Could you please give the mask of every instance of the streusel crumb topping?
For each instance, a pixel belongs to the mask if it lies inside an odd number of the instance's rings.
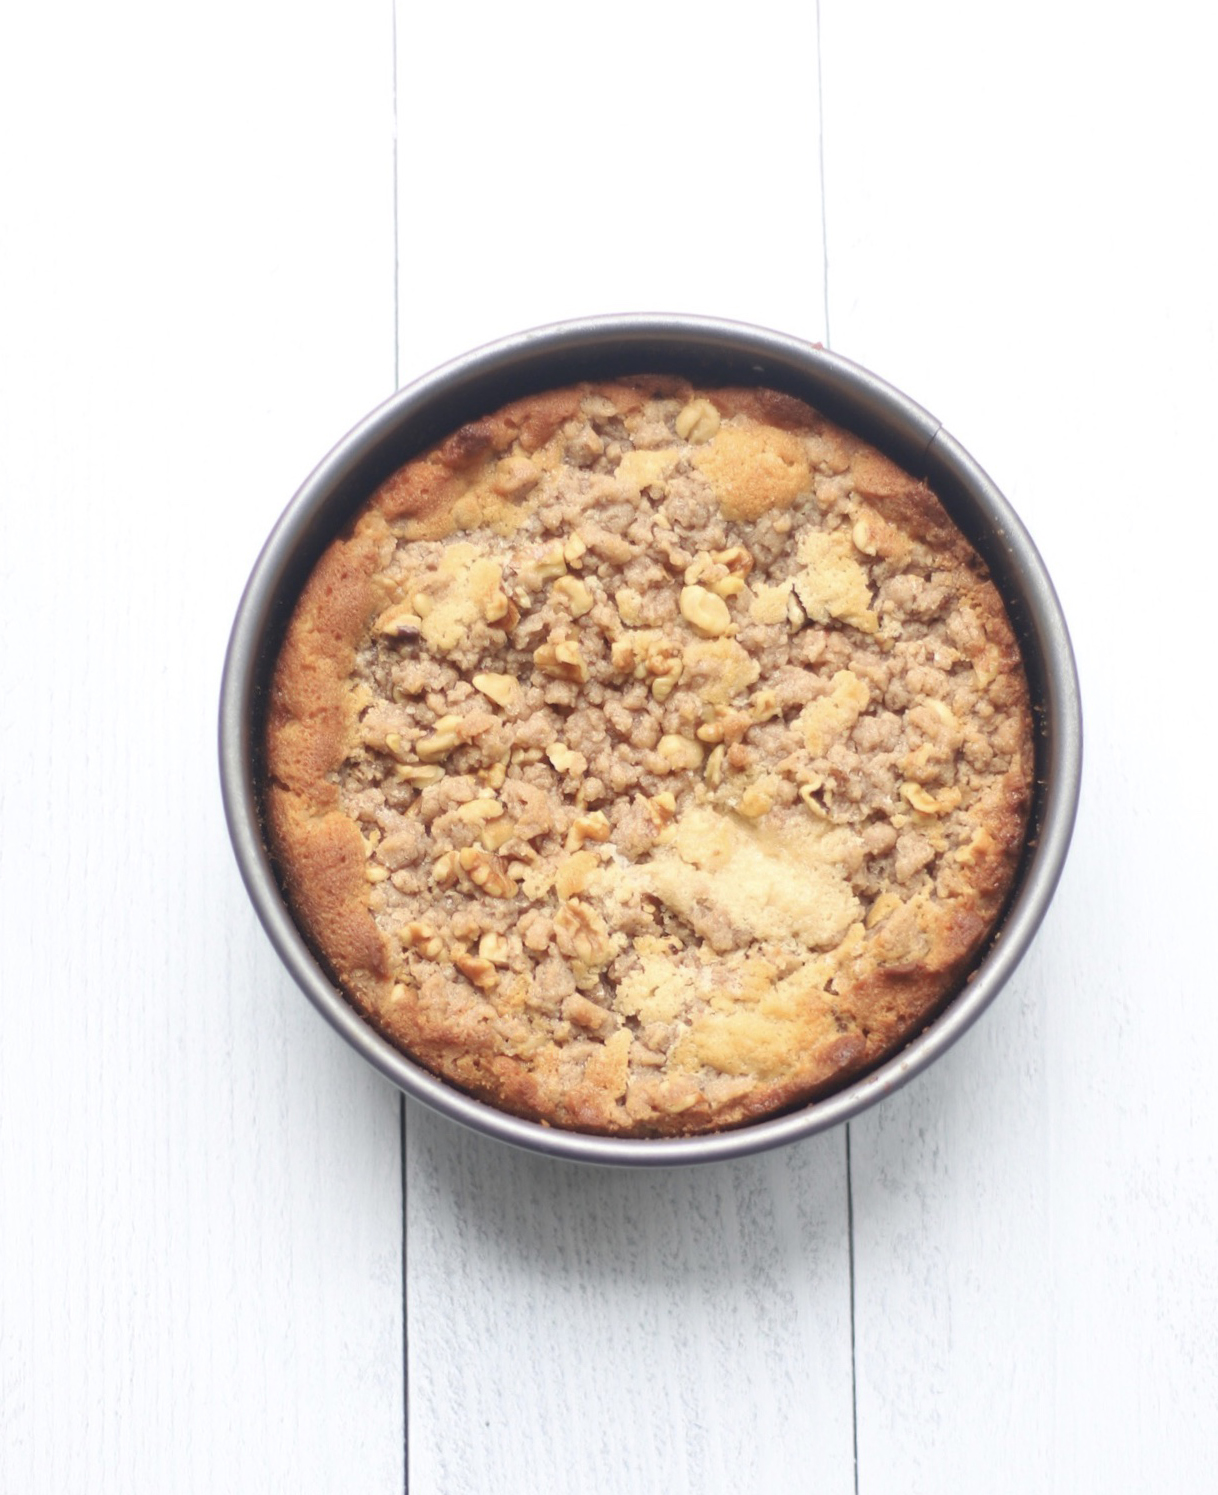
[[[664,377],[534,396],[469,427],[392,477],[318,567],[293,620],[279,665],[267,733],[272,838],[298,915],[355,1002],[382,1031],[442,1077],[505,1108],[558,1125],[641,1136],[736,1125],[831,1089],[908,1040],[960,983],[998,916],[1021,848],[1033,766],[1028,690],[1010,624],[984,567],[931,493],[871,448],[789,397],[753,390],[699,391]]]

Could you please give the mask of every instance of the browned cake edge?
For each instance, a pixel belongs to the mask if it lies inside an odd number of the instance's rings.
[[[995,785],[985,806],[984,836],[948,900],[904,912],[917,930],[880,926],[840,975],[834,993],[850,1028],[813,1048],[791,1072],[714,1111],[699,1102],[636,1127],[615,1122],[593,1082],[562,1090],[522,1060],[495,1050],[489,1036],[466,1025],[436,1021],[409,991],[393,1000],[389,946],[370,913],[363,837],[340,808],[334,778],[355,736],[357,712],[350,683],[357,649],[388,598],[375,575],[394,546],[390,523],[408,521],[410,539],[430,539],[505,522],[513,501],[478,481],[510,450],[535,451],[580,411],[581,400],[595,392],[625,416],[655,395],[687,400],[695,393],[687,381],[661,376],[568,388],[525,398],[469,424],[386,480],[348,533],[333,542],[320,559],[296,606],[274,673],[266,722],[266,807],[270,843],[297,920],[355,1005],[371,1023],[418,1062],[462,1089],[506,1111],[563,1127],[628,1135],[681,1134],[737,1126],[814,1099],[878,1063],[914,1036],[953,995],[983,947],[1008,894],[1023,846],[1032,778],[1031,715],[1020,653],[999,596],[970,546],[929,489],[860,440],[792,397],[757,388],[701,391],[727,419],[738,413],[763,424],[815,433],[849,460],[853,487],[879,517],[931,546],[973,578],[965,595],[1019,700],[1025,738],[1015,767]]]

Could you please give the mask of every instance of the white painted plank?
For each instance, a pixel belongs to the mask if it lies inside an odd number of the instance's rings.
[[[748,7],[712,0],[696,8],[626,0],[607,11],[582,11],[559,0],[531,0],[509,7],[479,6],[472,12],[399,1],[398,38],[401,349],[403,380],[496,337],[560,318],[612,312],[678,311],[748,320],[814,339],[822,336],[823,294],[814,5],[765,0]]]
[[[263,537],[298,482],[350,420],[391,390],[393,374],[392,63],[390,8],[378,1],[343,9],[261,3],[175,10],[149,4],[25,8],[0,47],[5,237],[0,245],[1,595],[5,606],[0,979],[5,1011],[0,1067],[0,1489],[18,1491],[394,1489],[404,1478],[398,1099],[333,1039],[280,970],[240,887],[222,823],[213,731],[223,648],[241,587]]]
[[[845,1227],[844,1132],[755,1159],[692,1170],[610,1170],[560,1163],[508,1149],[411,1105],[407,1114],[411,1489],[421,1494],[544,1489],[558,1495],[633,1495],[640,1490],[764,1490],[787,1495],[853,1491],[848,1247]]]
[[[407,1145],[411,1490],[468,1495],[491,1488],[572,1492],[664,1489],[842,1491],[853,1489],[848,1253],[843,1135],[737,1166],[645,1177],[568,1167],[515,1154],[410,1108]],[[400,5],[398,21],[401,372],[404,380],[489,338],[563,317],[613,311],[672,310],[750,319],[814,338],[822,335],[821,218],[818,168],[815,9],[768,1],[747,9],[716,3],[697,10],[629,2],[598,13],[539,0],[522,6],[467,12]]]
[[[823,0],[830,316],[833,344],[920,397],[993,473],[1026,519],[1053,572],[1075,635],[1088,729],[1084,797],[1073,854],[1058,899],[1029,962],[983,1023],[944,1064],[853,1128],[861,1491],[1197,1489],[1209,1484],[1218,1425],[1218,1204],[1212,1064],[1218,1028],[1204,934],[1213,917],[1216,811],[1208,785],[1210,607],[1204,569],[1217,541],[1210,447],[1218,390],[1218,237],[1211,159],[1218,118],[1208,67],[1214,21],[1191,7],[975,6],[943,1],[922,7]]]

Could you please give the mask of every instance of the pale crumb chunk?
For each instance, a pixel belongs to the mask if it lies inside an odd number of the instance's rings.
[[[575,850],[572,855],[566,857],[559,866],[554,885],[559,898],[566,901],[587,890],[593,875],[599,869],[599,861],[595,854],[587,851]]]
[[[578,1027],[599,1035],[608,1033],[616,1026],[612,1012],[604,1007],[585,998],[576,992],[564,1000],[562,1012],[564,1018]]]
[[[663,484],[676,465],[678,455],[672,450],[636,450],[626,453],[621,459],[615,474],[623,493],[636,500],[644,490]]]
[[[870,702],[870,691],[867,685],[849,670],[839,670],[833,676],[830,693],[811,702],[801,712],[798,724],[810,753],[815,757],[823,757],[831,745],[843,737],[853,726]]]
[[[791,594],[793,583],[788,580],[774,586],[755,583],[752,587],[752,599],[749,606],[749,617],[754,622],[764,624],[779,624],[786,621],[788,600]]]
[[[868,634],[878,632],[878,617],[871,608],[871,595],[866,573],[853,556],[851,539],[840,532],[828,533],[813,531],[804,535],[799,542],[798,553],[804,568],[794,579],[795,593],[810,619],[819,623],[841,620]]]

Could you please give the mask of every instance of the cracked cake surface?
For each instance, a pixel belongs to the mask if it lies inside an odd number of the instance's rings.
[[[291,619],[273,678],[265,732],[265,808],[269,838],[296,917],[352,1002],[384,1035],[441,1078],[510,1112],[569,1128],[642,1137],[738,1126],[833,1090],[909,1041],[961,985],[1001,913],[1022,849],[1033,776],[1031,705],[1017,643],[988,571],[930,491],[869,446],[791,397],[761,389],[699,389],[667,376],[574,387],[525,398],[461,429],[390,477],[316,566]]]

